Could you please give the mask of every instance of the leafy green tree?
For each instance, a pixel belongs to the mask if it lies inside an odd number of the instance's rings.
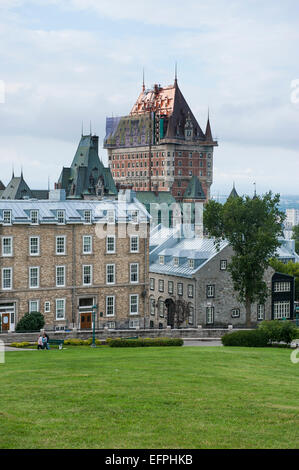
[[[30,312],[32,313],[27,313],[21,318],[16,327],[16,331],[39,331],[44,326],[45,322],[44,316],[41,313],[37,312]]]
[[[295,262],[290,261],[286,264],[274,258],[270,260],[270,266],[272,266],[275,271],[285,274],[291,275],[295,277],[295,300],[299,300],[299,264],[298,262],[294,263]]]
[[[233,283],[234,288],[238,295],[239,301],[245,304],[246,312],[246,326],[251,327],[251,304],[255,302],[264,303],[268,294],[266,284],[263,279],[264,273],[269,265],[269,260],[274,256],[279,244],[278,238],[282,233],[282,223],[285,217],[278,207],[280,198],[279,193],[273,196],[271,191],[263,196],[256,196],[252,199],[248,196],[240,197],[229,197],[224,205],[212,200],[207,203],[204,210],[204,226],[208,233],[215,238],[218,247],[221,240],[227,239],[234,252],[228,267]]]
[[[296,240],[295,241],[295,250],[299,255],[299,225],[297,225],[293,227],[292,239]]]

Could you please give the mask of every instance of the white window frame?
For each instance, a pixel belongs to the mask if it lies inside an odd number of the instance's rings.
[[[63,265],[56,266],[56,270],[55,268],[56,274],[55,272],[56,287],[65,287],[66,281],[66,266],[64,265]],[[63,284],[59,284],[58,281],[58,271],[59,269],[63,269]]]
[[[139,295],[137,294],[130,294],[130,315],[138,315],[139,313]],[[137,310],[136,312],[132,312],[132,307],[133,305],[137,305]],[[132,298],[135,297],[136,297],[137,301],[136,303],[132,304]]]
[[[189,312],[188,323],[189,325],[193,325],[194,323],[194,309],[193,305],[189,305]]]
[[[56,320],[65,320],[66,306],[66,299],[64,298],[58,298],[60,299],[56,299],[55,304],[55,316]],[[58,302],[63,302],[63,317],[58,317]]]
[[[194,264],[195,266],[194,259],[193,260],[192,258],[188,260],[189,266],[190,269],[194,269]]]
[[[12,257],[13,255],[13,237],[11,236],[5,237],[7,236],[3,236],[2,239],[2,257]],[[9,240],[10,242],[10,251],[9,253],[5,253],[4,250],[4,242],[5,240]]]
[[[29,288],[32,289],[38,289],[40,286],[40,266],[31,266],[27,269],[29,269]],[[32,282],[32,278],[31,274],[32,270],[37,270],[37,285],[34,285],[33,287],[31,280]]]
[[[49,301],[45,301],[44,304],[44,313],[50,313],[51,311],[51,302]]]
[[[13,282],[13,271],[12,267],[5,267],[3,268],[2,269],[2,273],[1,280],[2,290],[12,290]],[[10,273],[10,278],[9,276],[10,283],[9,287],[4,287],[4,273],[5,271],[9,271]]]
[[[130,330],[131,328],[134,329],[139,328],[140,324],[139,319],[130,319],[129,324],[129,326]]]
[[[29,313],[35,312],[39,312],[40,310],[40,303],[39,299],[35,299],[33,300],[29,300]],[[34,309],[31,307],[32,303],[36,303],[37,307],[38,308]]]
[[[290,281],[276,281],[278,282],[274,282],[274,292],[290,292],[291,288],[291,286]]]
[[[32,256],[40,256],[40,237],[38,236],[30,236],[29,239],[29,255]],[[37,252],[35,253],[32,252],[32,246],[31,241],[33,240],[36,239],[37,241]]]
[[[107,223],[110,224],[114,224],[115,222],[115,210],[113,209],[108,209],[107,212]]]
[[[82,238],[82,250],[83,254],[92,254],[93,250],[93,243],[92,236],[90,235],[83,235]],[[85,240],[88,239],[89,239],[89,244],[90,248],[89,251],[85,251]]]
[[[234,318],[240,318],[240,308],[233,308],[232,310],[231,317]]]
[[[91,286],[93,282],[93,266],[91,265],[83,265],[82,268],[82,282],[83,286]],[[86,283],[84,277],[85,279],[85,268],[90,268],[90,272],[86,275],[90,276],[90,282],[88,283]]]
[[[57,212],[57,223],[60,225],[64,225],[66,220],[65,210],[61,209],[58,209]]]
[[[138,253],[139,251],[139,236],[137,235],[131,235],[130,238],[130,252],[133,253]],[[135,239],[137,240],[137,249],[135,250],[132,249],[132,240]]]
[[[181,283],[177,283],[177,294],[181,296],[183,296],[183,283],[179,282]]]
[[[188,298],[193,298],[194,296],[194,285],[192,284],[188,284],[188,293],[187,291]],[[191,293],[192,295],[189,294]]]
[[[220,260],[220,270],[223,271],[227,270],[227,260]]]
[[[150,310],[150,315],[154,316],[155,315],[156,305],[155,298],[151,297],[150,298],[150,306],[149,304]]]
[[[174,257],[173,260],[173,265],[176,267],[180,266],[179,265],[179,257]]]
[[[30,215],[31,225],[39,225],[39,211],[36,209],[32,209],[34,210],[30,210]],[[34,214],[36,214],[36,221],[34,221],[33,213]]]
[[[116,273],[115,264],[106,264],[106,284],[110,285],[114,285],[115,283],[116,277]],[[108,279],[108,275],[111,275],[111,273],[108,273],[109,266],[110,267],[112,267],[113,265],[113,282],[109,282]]]
[[[115,254],[116,252],[116,239],[115,235],[107,235],[106,238],[106,253],[109,254]],[[110,250],[109,247],[109,239],[113,239],[113,250]]]
[[[106,296],[106,317],[114,317],[115,315],[115,295],[111,295],[113,296]],[[109,307],[111,307],[111,305],[108,305],[108,299],[113,299],[113,302],[112,307],[113,313],[108,313]]]
[[[206,324],[214,324],[214,306],[207,306],[206,309]],[[211,321],[208,320],[211,319]]]
[[[155,290],[155,278],[150,278],[150,290]]]
[[[139,282],[139,263],[130,263],[130,282],[131,284],[135,284]],[[136,273],[132,273],[132,267],[135,266],[137,267],[137,269]],[[137,279],[136,280],[132,280],[132,275],[135,274],[136,274]]]
[[[3,225],[12,225],[12,211],[10,210],[3,210]],[[8,219],[8,221],[6,220],[4,219]]]
[[[138,224],[139,222],[139,210],[135,209],[134,210],[130,210],[131,223]]]
[[[258,304],[257,307],[257,320],[260,321],[264,320],[265,318],[265,305],[263,304]]]
[[[174,281],[168,281],[168,293],[172,295],[174,292]],[[169,288],[170,284],[172,286],[171,291]]]
[[[215,296],[215,285],[207,285],[206,290],[206,294],[207,298],[214,298]]]
[[[273,306],[273,315],[274,319],[290,318],[290,301],[284,300],[280,301],[274,301]]]
[[[163,255],[160,255],[159,258],[159,264],[164,265],[164,263],[165,259]]]
[[[57,235],[56,237],[56,241],[55,252],[57,256],[61,256],[66,255],[66,235]],[[64,251],[62,252],[58,252],[58,239],[63,239],[64,241]]]
[[[91,224],[92,222],[92,214],[91,210],[84,210],[84,223],[87,224]]]

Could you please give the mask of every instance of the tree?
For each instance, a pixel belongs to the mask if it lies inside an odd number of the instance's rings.
[[[276,271],[285,274],[291,275],[295,277],[295,300],[299,300],[299,264],[298,262],[294,263],[295,262],[290,261],[286,264],[276,259],[271,259],[269,263],[272,268]]]
[[[41,313],[37,312],[30,312],[32,313],[27,313],[21,318],[16,327],[16,331],[39,331],[44,326],[45,322],[44,317]]]
[[[299,255],[299,225],[297,225],[293,227],[292,239],[296,240],[295,241],[295,250]]]
[[[190,307],[188,302],[183,299],[172,298],[174,299],[167,299],[165,302],[168,312],[168,319],[169,325],[175,328],[180,328],[180,326],[184,324],[189,318],[190,314]]]
[[[229,197],[224,205],[212,200],[207,203],[204,210],[204,226],[210,236],[215,237],[215,243],[219,250],[219,242],[226,239],[230,244],[234,253],[228,265],[228,270],[231,275],[235,291],[238,292],[238,300],[244,304],[246,309],[246,326],[251,327],[251,304],[257,301],[263,304],[267,296],[267,286],[263,279],[265,270],[269,267],[269,259],[274,256],[279,244],[278,238],[282,233],[282,223],[285,217],[278,207],[280,198],[279,193],[273,196],[271,191],[263,196],[256,196],[252,199],[248,196],[240,197]]]

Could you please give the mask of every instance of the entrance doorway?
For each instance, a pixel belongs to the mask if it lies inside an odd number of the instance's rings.
[[[9,331],[10,327],[10,314],[8,313],[2,313],[1,317],[1,328],[2,332],[6,332]]]
[[[85,313],[81,313],[81,318],[80,325],[81,329],[91,329],[92,327],[92,312],[83,312]]]
[[[13,303],[5,303],[1,304],[0,305],[0,331],[2,332],[15,331],[15,304]]]
[[[165,305],[167,309],[167,326],[169,326],[172,328],[174,328],[175,318],[175,306],[174,301],[170,298],[169,298],[165,300]]]

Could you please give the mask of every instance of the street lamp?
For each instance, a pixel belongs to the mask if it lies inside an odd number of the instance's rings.
[[[92,342],[91,347],[96,347],[95,338],[95,325],[96,311],[98,307],[97,305],[93,305],[92,308],[92,317],[93,327],[93,331]]]

